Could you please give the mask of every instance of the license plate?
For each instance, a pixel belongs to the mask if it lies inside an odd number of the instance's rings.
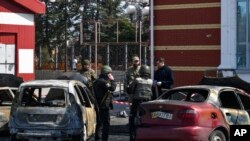
[[[160,111],[154,111],[156,112],[152,112],[151,115],[152,118],[160,118],[165,119],[172,120],[173,114]]]

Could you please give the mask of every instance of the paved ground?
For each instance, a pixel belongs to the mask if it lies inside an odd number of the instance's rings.
[[[129,141],[128,128],[127,123],[128,125],[128,117],[126,118],[121,118],[113,116],[111,116],[111,123],[110,130],[109,141]],[[6,135],[0,135],[0,141],[9,141],[9,136],[5,134]],[[92,138],[88,141],[94,141],[94,138]]]

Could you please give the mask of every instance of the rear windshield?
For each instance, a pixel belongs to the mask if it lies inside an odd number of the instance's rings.
[[[200,89],[180,89],[176,90],[172,90],[166,93],[161,97],[160,98],[160,99],[173,100],[183,101],[196,102],[203,102],[207,99],[208,95],[208,90]]]
[[[11,93],[8,89],[4,90],[0,90],[0,106],[10,106],[12,104],[13,98],[12,94]]]
[[[21,105],[24,106],[41,106],[60,107],[65,107],[66,101],[66,91],[64,88],[52,87],[24,87],[26,88],[22,89],[21,96],[22,94],[21,101]]]

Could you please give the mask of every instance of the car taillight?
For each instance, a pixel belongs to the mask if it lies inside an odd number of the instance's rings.
[[[180,110],[178,113],[178,118],[181,119],[183,125],[195,125],[197,122],[198,114],[195,110],[191,109],[186,109],[184,110]]]

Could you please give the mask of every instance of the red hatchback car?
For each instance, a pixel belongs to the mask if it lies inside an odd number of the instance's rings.
[[[233,87],[217,86],[200,85],[198,86],[188,86],[178,87],[170,90],[159,98],[159,99],[143,103],[139,109],[139,113],[140,121],[137,129],[136,136],[137,141],[186,141],[229,141],[229,125],[245,125],[250,124],[249,113],[250,115],[250,96],[242,90]]]

